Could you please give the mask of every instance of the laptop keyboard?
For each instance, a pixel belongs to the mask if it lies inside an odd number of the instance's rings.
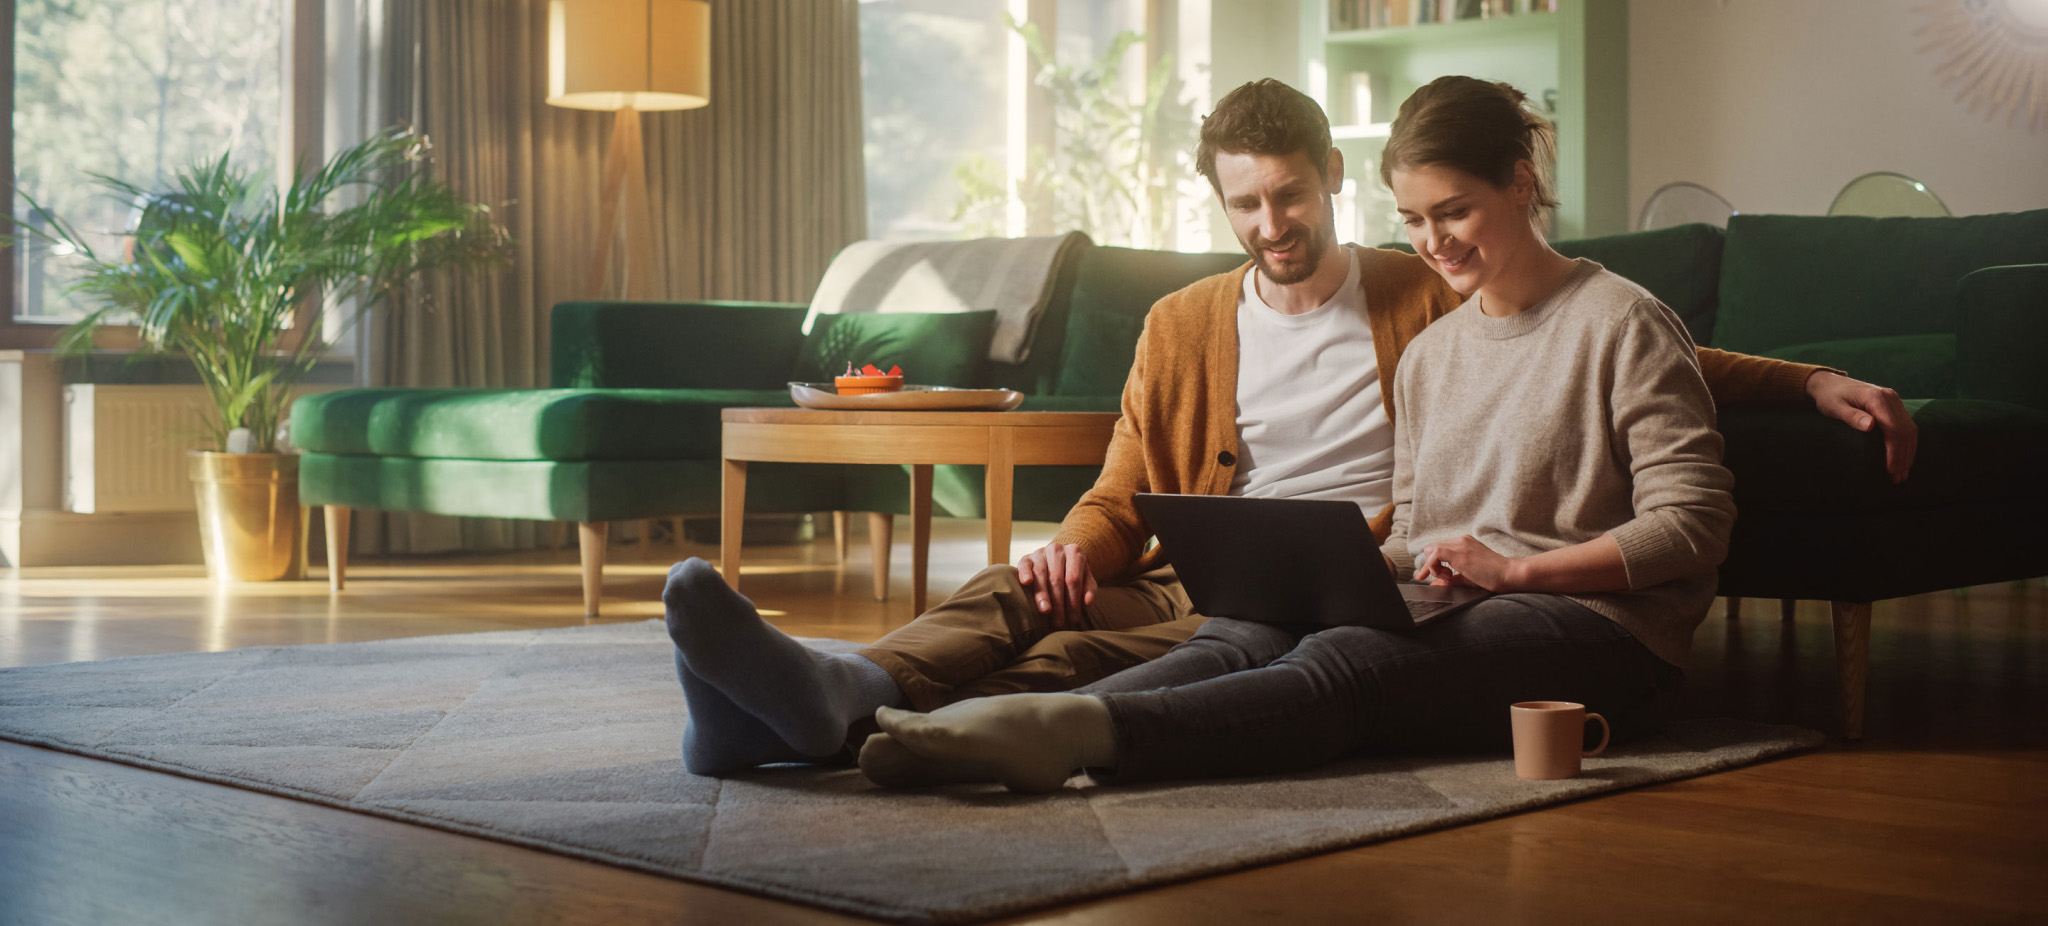
[[[1405,604],[1411,617],[1418,618],[1425,617],[1453,606],[1451,602],[1406,600]]]

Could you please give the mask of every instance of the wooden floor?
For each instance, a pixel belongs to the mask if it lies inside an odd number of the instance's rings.
[[[2036,581],[1880,603],[1875,607],[1867,739],[1739,770],[1018,918],[1027,923],[1458,922],[2039,922],[2048,917],[2048,590]],[[839,923],[849,918],[415,826],[23,746],[0,743],[0,923]],[[567,552],[351,565],[349,591],[331,599],[323,582],[246,586],[216,593],[193,568],[0,570],[0,667],[142,654],[582,624],[573,553]],[[1831,639],[1825,605],[1804,603],[1793,624],[1780,623],[1776,601],[1751,601],[1740,621],[1713,614],[1698,634],[1686,710],[1835,728]],[[871,601],[864,541],[842,571],[826,539],[803,546],[749,549],[744,589],[788,632],[869,640],[908,619],[908,548],[897,544],[891,602]],[[658,616],[658,590],[675,549],[616,547],[607,573],[606,621]],[[930,586],[940,596],[981,565],[980,522],[938,522]],[[1045,541],[1046,525],[1019,525],[1018,552]]]

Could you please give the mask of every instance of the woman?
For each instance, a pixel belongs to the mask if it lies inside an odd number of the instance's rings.
[[[1556,205],[1543,170],[1554,154],[1554,131],[1506,84],[1452,76],[1422,87],[1400,109],[1381,163],[1417,253],[1468,300],[1413,341],[1395,374],[1395,519],[1383,552],[1398,577],[1488,588],[1494,597],[1408,632],[1282,626],[1217,618],[1167,656],[1071,694],[1016,695],[963,702],[923,715],[885,709],[859,761],[883,785],[997,779],[1018,790],[1056,789],[1078,768],[1118,781],[1262,774],[1299,770],[1351,753],[1501,750],[1509,745],[1508,703],[1537,699],[1580,701],[1609,716],[1622,736],[1650,726],[1656,701],[1677,681],[1694,630],[1706,612],[1734,513],[1712,409],[1689,336],[1674,314],[1644,290],[1588,261],[1567,259],[1548,247],[1538,226],[1544,209]]]

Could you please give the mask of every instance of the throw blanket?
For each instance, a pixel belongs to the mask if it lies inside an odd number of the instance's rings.
[[[896,313],[953,313],[994,309],[999,314],[987,356],[993,361],[1016,364],[1028,357],[1035,329],[1050,298],[1052,283],[1064,260],[1092,242],[1083,232],[1055,236],[904,243],[864,241],[847,246],[831,262],[812,301],[803,330],[808,333],[818,315],[867,312]]]

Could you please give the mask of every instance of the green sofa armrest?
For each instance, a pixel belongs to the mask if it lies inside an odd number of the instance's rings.
[[[1959,395],[1964,398],[2002,401],[2048,411],[2048,263],[1986,267],[1963,276],[1956,286],[1959,311],[1957,340]]]
[[[674,303],[590,301],[558,303],[551,316],[551,385],[557,388],[654,388],[773,389],[783,387],[797,359],[806,307],[802,304],[713,301]]]

